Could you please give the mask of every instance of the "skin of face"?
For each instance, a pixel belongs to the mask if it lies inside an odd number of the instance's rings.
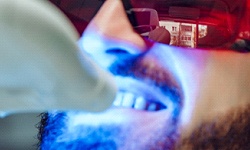
[[[79,42],[80,46],[96,60],[103,68],[111,71],[116,77],[116,81],[120,89],[120,93],[129,93],[133,98],[143,97],[148,100],[153,99],[165,104],[168,108],[158,111],[143,111],[122,106],[113,106],[105,112],[97,113],[93,113],[74,111],[64,112],[66,113],[50,112],[49,114],[51,118],[59,118],[64,125],[53,139],[43,138],[42,146],[47,147],[56,147],[62,143],[62,146],[69,145],[73,148],[98,149],[98,148],[115,149],[141,149],[145,150],[150,149],[157,149],[161,150],[172,149],[246,149],[250,147],[248,143],[250,136],[250,126],[249,109],[250,95],[249,91],[250,87],[250,54],[246,53],[240,53],[227,50],[203,49],[190,49],[170,46],[153,42],[149,47],[139,35],[134,32],[125,14],[121,1],[113,0],[107,0],[90,23]],[[57,131],[55,126],[53,127],[52,120],[50,132]]]

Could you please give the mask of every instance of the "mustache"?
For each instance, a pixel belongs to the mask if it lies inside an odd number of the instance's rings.
[[[132,71],[133,69],[131,68],[135,67],[139,60],[143,58],[143,55],[145,55],[145,53],[140,54],[136,55],[130,54],[125,51],[118,49],[111,49],[113,50],[108,50],[107,53],[115,55],[120,58],[114,62],[108,69],[112,74],[117,75],[126,76],[130,76],[134,73]]]

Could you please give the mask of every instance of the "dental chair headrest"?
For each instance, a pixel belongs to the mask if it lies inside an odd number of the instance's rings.
[[[88,111],[102,111],[108,108],[112,103],[115,97],[116,89],[112,76],[97,66],[85,53],[80,51],[77,45],[78,36],[76,31],[64,15],[60,11],[47,1],[33,0],[0,0],[0,109],[1,115],[23,111],[27,112],[31,111],[60,110],[65,110],[74,109]]]

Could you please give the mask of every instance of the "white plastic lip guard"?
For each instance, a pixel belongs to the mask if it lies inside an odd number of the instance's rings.
[[[104,110],[111,106],[116,94],[117,88],[111,75],[96,65],[93,61],[80,51],[77,45],[78,35],[72,25],[62,13],[56,8],[45,1],[24,0],[20,1],[16,0],[0,0],[0,91],[0,115],[4,116],[12,113],[27,112],[38,112],[50,110],[69,110],[74,109],[86,111],[97,112]]]

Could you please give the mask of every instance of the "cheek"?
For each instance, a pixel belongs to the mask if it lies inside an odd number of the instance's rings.
[[[180,120],[180,124],[184,126],[188,126],[192,117],[192,112],[196,102],[197,95],[199,95],[200,86],[205,74],[207,57],[207,52],[197,49],[193,50],[174,47],[159,44],[155,44],[149,53],[153,56],[155,62],[157,60],[157,64],[161,64],[162,68],[170,73],[171,79],[176,80],[176,84],[179,85],[180,90],[183,92],[183,107],[181,113]]]
[[[173,124],[172,124],[166,120],[157,122],[159,121],[150,120],[152,121],[146,123],[140,122],[137,123],[132,126],[131,125],[127,133],[127,130],[123,130],[122,134],[123,133],[126,134],[128,138],[124,141],[124,145],[126,148],[128,147],[132,149],[172,149],[170,148],[174,146],[174,144],[178,137],[177,130],[177,126]]]

